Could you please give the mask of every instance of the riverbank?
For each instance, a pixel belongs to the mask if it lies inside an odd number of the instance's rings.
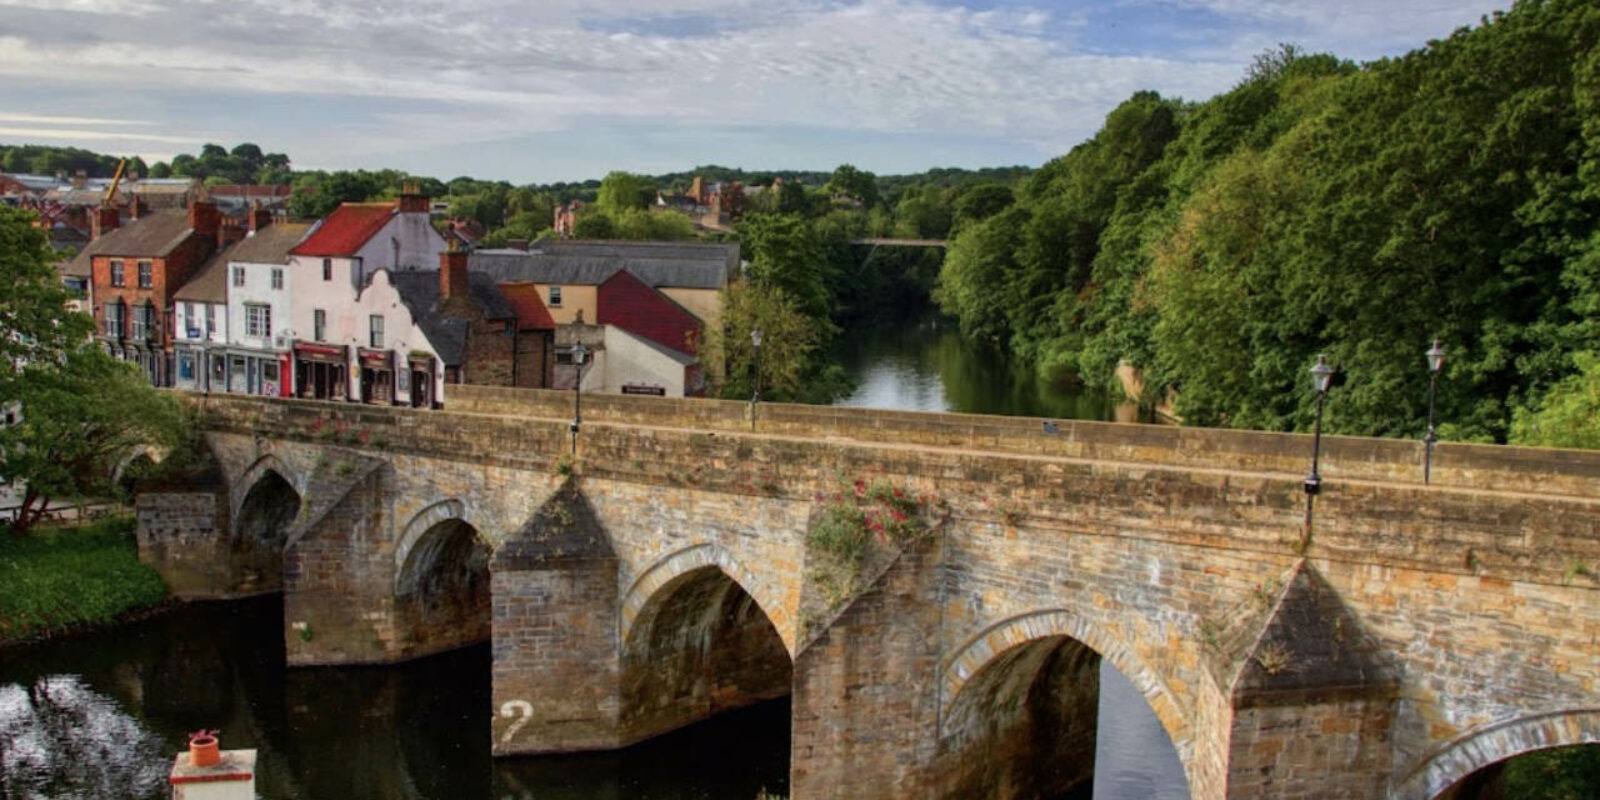
[[[19,536],[0,528],[0,648],[120,622],[165,607],[168,589],[155,571],[138,560],[132,516],[116,516],[76,526],[41,528]]]

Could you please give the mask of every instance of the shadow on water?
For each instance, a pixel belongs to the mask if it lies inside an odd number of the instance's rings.
[[[0,800],[119,798],[154,800],[168,796],[166,775],[189,730],[221,728],[224,747],[259,749],[258,794],[273,800],[460,798],[464,800],[611,798],[751,800],[761,788],[782,793],[788,787],[788,700],[766,703],[615,753],[565,757],[494,759],[489,756],[490,654],[486,644],[390,668],[285,669],[280,597],[270,596],[245,601],[196,604],[144,623],[0,655]]]

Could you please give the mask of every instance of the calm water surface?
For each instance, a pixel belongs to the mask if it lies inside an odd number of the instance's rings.
[[[224,748],[257,748],[258,794],[270,800],[590,800],[753,800],[761,789],[788,791],[788,701],[776,701],[712,720],[617,753],[566,757],[492,759],[489,754],[490,654],[486,644],[393,668],[285,669],[280,596],[245,601],[193,605],[150,621],[3,656],[0,662],[0,798],[6,800],[157,800],[168,796],[167,776],[175,754],[186,747],[186,732],[204,727],[220,728]]]

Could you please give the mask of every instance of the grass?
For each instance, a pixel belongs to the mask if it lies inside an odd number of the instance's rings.
[[[138,561],[132,517],[116,517],[70,528],[41,528],[19,536],[0,526],[0,643],[31,638],[77,627],[110,623],[123,614],[162,602],[168,590],[155,570]]]

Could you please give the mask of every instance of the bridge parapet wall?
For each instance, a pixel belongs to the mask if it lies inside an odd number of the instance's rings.
[[[1084,459],[1304,475],[1313,443],[1307,434],[965,414],[902,411],[762,402],[757,410],[757,432],[822,439],[845,439]],[[1600,452],[1443,442],[1435,446],[1431,479],[1434,486],[1600,496]],[[740,401],[588,394],[583,401],[585,420],[730,432],[751,432],[750,404]],[[1325,479],[1421,483],[1424,452],[1420,441],[1325,435],[1320,469]],[[452,388],[450,411],[561,420],[571,418],[572,396],[567,392],[466,385]]]

